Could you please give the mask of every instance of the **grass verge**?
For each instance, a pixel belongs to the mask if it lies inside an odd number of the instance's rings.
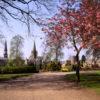
[[[81,79],[79,80],[81,80],[79,84],[81,87],[85,88],[89,88],[93,89],[97,92],[100,93],[100,69],[99,71],[95,71],[91,73],[81,73],[80,76]],[[74,74],[68,74],[70,75],[66,75],[66,80],[71,82],[75,82],[76,80],[76,75]]]
[[[24,77],[32,75],[31,73],[27,73],[23,74],[24,73],[20,74],[0,74],[0,81],[5,81],[18,78],[20,77]]]

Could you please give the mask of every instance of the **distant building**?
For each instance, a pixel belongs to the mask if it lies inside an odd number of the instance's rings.
[[[43,57],[39,56],[38,55],[38,51],[37,53],[36,47],[35,40],[34,43],[33,49],[29,58],[29,59],[26,60],[26,63],[30,65],[39,65],[37,66],[41,68],[42,64],[42,61]]]

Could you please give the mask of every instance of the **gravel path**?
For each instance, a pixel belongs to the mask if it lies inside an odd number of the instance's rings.
[[[49,73],[44,73],[34,74],[30,77],[26,77],[17,79],[16,80],[12,80],[5,82],[0,83],[0,100],[100,100],[100,95],[97,95],[94,91],[81,88],[75,86],[75,84],[73,83],[68,82],[64,80],[64,75],[65,77],[66,73],[57,72],[53,73],[47,72]]]

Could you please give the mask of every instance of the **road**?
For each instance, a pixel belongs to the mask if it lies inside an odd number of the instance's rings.
[[[48,72],[43,73],[33,74],[32,76],[28,77],[19,78],[15,80],[12,80],[5,82],[0,83],[0,100],[100,100],[100,95],[97,95],[94,91],[86,89],[81,88],[76,86],[75,83],[73,83],[65,81],[64,76],[65,78],[66,73],[58,72],[52,72],[54,73]]]

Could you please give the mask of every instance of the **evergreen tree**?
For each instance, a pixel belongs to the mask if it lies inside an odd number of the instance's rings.
[[[35,41],[34,42],[34,47],[32,52],[35,60],[37,57],[37,53]]]
[[[4,58],[8,58],[8,52],[7,45],[7,41],[5,41],[4,50]]]
[[[86,61],[86,59],[85,54],[84,56],[83,54],[81,59],[82,63]]]

